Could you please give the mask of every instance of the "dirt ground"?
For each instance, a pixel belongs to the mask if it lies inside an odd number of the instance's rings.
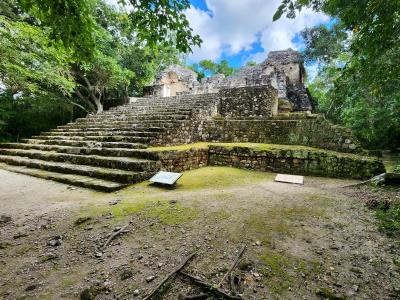
[[[217,286],[242,249],[247,246],[242,259],[231,275],[233,289],[245,299],[400,299],[400,241],[389,238],[379,231],[374,213],[366,207],[359,191],[353,194],[351,189],[342,187],[355,181],[306,177],[304,186],[273,182],[275,174],[225,168],[208,167],[184,173],[176,189],[165,189],[142,183],[115,193],[104,194],[0,170],[0,247],[0,299],[143,299],[170,272],[192,253],[197,254],[187,265],[184,271]],[[165,289],[160,299],[177,299],[206,292],[179,273]],[[110,235],[124,226],[123,232],[105,246]],[[227,293],[232,293],[231,283],[223,280],[222,289]],[[206,299],[222,299],[214,295]]]

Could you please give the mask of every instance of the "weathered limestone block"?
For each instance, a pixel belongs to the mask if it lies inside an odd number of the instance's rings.
[[[296,151],[285,149],[253,150],[244,146],[227,147],[223,146],[211,145],[209,149],[209,165],[230,166],[255,170],[265,171],[280,172],[303,175],[314,175],[318,176],[342,178],[363,179],[369,178],[386,171],[383,164],[379,159],[351,154],[342,154],[337,152],[320,150],[318,149],[313,150],[305,149]]]
[[[278,105],[277,92],[271,85],[268,86],[250,87],[228,89],[224,89],[219,92],[219,114],[224,117],[269,117],[277,114]]]
[[[280,115],[271,119],[266,118],[253,120],[249,119],[239,119],[235,120],[225,119],[216,119],[203,122],[203,130],[201,134],[201,140],[211,142],[245,142],[298,145],[308,146],[327,149],[342,152],[359,153],[363,151],[359,143],[356,138],[352,136],[351,131],[334,125],[328,121],[322,116],[317,115],[301,117],[295,113],[293,116],[289,115],[284,120]],[[351,142],[351,144],[346,143],[346,140]]]

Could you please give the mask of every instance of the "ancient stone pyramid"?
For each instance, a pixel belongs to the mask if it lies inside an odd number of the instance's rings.
[[[6,143],[0,144],[0,162],[3,169],[29,175],[53,180],[73,185],[91,188],[103,191],[114,191],[133,183],[145,180],[154,174],[157,170],[157,157],[149,151],[142,151],[149,145],[156,145],[160,139],[164,139],[189,120],[195,119],[197,115],[207,114],[207,110],[212,103],[206,95],[189,96],[162,98],[137,98],[135,102],[117,107],[97,115],[91,115],[37,136],[23,140],[19,143]]]

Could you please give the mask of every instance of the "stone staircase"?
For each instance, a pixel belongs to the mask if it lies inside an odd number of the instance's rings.
[[[137,98],[131,103],[117,107],[96,115],[91,115],[37,136],[23,140],[19,143],[6,143],[0,144],[0,167],[7,170],[60,182],[108,192],[117,190],[130,184],[142,181],[152,176],[159,169],[158,158],[154,153],[144,150],[150,145],[159,145],[170,136],[181,136],[183,143],[185,139],[185,131],[181,130],[191,124],[193,120],[211,117],[216,104],[211,95],[185,95],[167,98]]]

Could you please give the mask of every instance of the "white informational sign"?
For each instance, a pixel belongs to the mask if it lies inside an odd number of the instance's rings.
[[[170,172],[160,171],[149,180],[150,182],[171,185],[175,184],[176,182],[182,175],[181,173],[176,173]]]
[[[297,184],[303,185],[304,183],[304,176],[293,175],[281,174],[277,174],[275,181],[280,182],[288,183]]]

